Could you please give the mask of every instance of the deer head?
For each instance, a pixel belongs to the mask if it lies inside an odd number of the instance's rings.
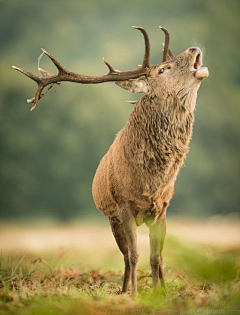
[[[162,62],[158,65],[149,66],[150,52],[150,42],[146,31],[141,27],[132,26],[134,28],[140,30],[144,36],[145,46],[145,52],[142,64],[137,69],[123,72],[116,70],[103,58],[103,60],[109,70],[108,74],[101,76],[85,76],[70,71],[64,68],[50,53],[43,49],[39,61],[44,54],[48,56],[54,64],[58,70],[58,74],[53,74],[45,70],[40,68],[38,63],[38,69],[42,77],[37,76],[30,72],[20,67],[12,66],[15,70],[19,71],[27,76],[38,84],[38,88],[34,97],[26,101],[33,104],[31,111],[35,109],[40,98],[44,95],[43,91],[46,86],[50,85],[49,90],[53,84],[57,84],[63,81],[68,81],[85,84],[93,84],[113,81],[123,88],[133,93],[137,93],[142,92],[150,96],[154,95],[158,96],[162,96],[165,91],[180,91],[184,89],[190,89],[195,86],[199,86],[203,79],[208,77],[208,71],[206,67],[201,67],[202,63],[202,51],[197,47],[192,47],[175,57],[169,47],[170,38],[169,33],[164,27],[159,28],[165,32],[165,41]]]
[[[198,88],[203,79],[207,78],[209,74],[207,68],[202,66],[202,51],[197,47],[191,47],[186,50],[175,57],[166,44],[169,44],[169,35],[166,29],[160,28],[163,29],[166,35],[166,39],[164,49],[163,59],[160,64],[151,66],[147,75],[141,78],[120,82],[116,82],[116,84],[132,93],[143,93],[151,97],[156,96],[161,98],[166,94],[172,94],[185,93],[189,91],[193,88]]]

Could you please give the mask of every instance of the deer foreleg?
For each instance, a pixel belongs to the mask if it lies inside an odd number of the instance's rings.
[[[130,267],[131,277],[132,290],[132,294],[135,295],[137,294],[137,264],[139,255],[138,252],[137,248],[136,223],[135,219],[130,209],[130,207],[125,207],[122,211],[122,221],[125,234],[128,246],[128,254]]]
[[[153,285],[155,286],[155,287],[159,285],[159,278],[160,280],[162,289],[166,294],[166,290],[163,272],[162,257],[162,251],[164,243],[165,236],[166,230],[166,219],[165,217],[163,218],[158,218],[156,222],[152,225],[150,227],[150,261],[152,272]]]

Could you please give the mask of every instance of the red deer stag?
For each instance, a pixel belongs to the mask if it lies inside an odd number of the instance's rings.
[[[133,93],[144,93],[145,95],[136,102],[126,126],[118,133],[113,144],[101,161],[94,178],[92,189],[93,197],[97,208],[109,219],[113,234],[118,246],[124,257],[125,269],[122,291],[126,293],[131,277],[132,293],[137,294],[137,264],[139,256],[137,246],[136,228],[144,222],[150,228],[150,261],[154,286],[158,285],[160,279],[161,285],[165,293],[165,286],[162,263],[162,252],[166,230],[166,211],[174,192],[174,185],[179,171],[189,148],[194,120],[194,111],[198,90],[203,79],[208,78],[208,69],[202,66],[202,53],[199,47],[191,47],[175,57],[169,47],[169,33],[165,28],[161,27],[165,34],[165,42],[162,62],[157,65],[149,66],[150,52],[150,42],[146,31],[140,27],[134,27],[143,33],[145,44],[145,54],[142,64],[137,69],[123,72],[115,70],[107,61],[103,60],[109,69],[109,73],[102,76],[85,76],[67,70],[49,53],[42,48],[43,53],[49,57],[58,69],[57,75],[50,73],[40,68],[37,69],[43,74],[41,78],[19,67],[12,67],[35,81],[38,85],[36,96],[27,101],[33,104],[32,111],[37,105],[38,101],[43,95],[43,89],[48,85],[68,81],[85,84],[98,83],[113,81],[119,86]]]

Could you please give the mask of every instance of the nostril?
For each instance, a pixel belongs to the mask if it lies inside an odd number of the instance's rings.
[[[198,50],[194,47],[193,47],[188,50],[192,53],[196,53],[197,51]]]

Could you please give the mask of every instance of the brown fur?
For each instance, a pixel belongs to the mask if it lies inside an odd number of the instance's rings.
[[[136,241],[136,227],[144,222],[150,227],[151,265],[154,285],[158,284],[160,278],[163,289],[165,289],[162,267],[161,253],[164,241],[166,226],[165,220],[167,208],[174,192],[174,185],[179,171],[184,162],[185,157],[188,151],[194,120],[194,111],[198,89],[202,81],[207,75],[197,75],[190,70],[194,64],[199,48],[193,49],[189,48],[178,56],[159,65],[151,66],[149,76],[133,80],[118,82],[119,86],[132,92],[144,92],[144,96],[136,103],[126,125],[117,135],[115,140],[101,161],[94,178],[92,189],[93,197],[97,207],[109,220],[118,245],[124,256],[125,262],[125,270],[123,292],[126,292],[131,275],[133,294],[137,291],[136,274],[136,268],[138,257]],[[164,67],[164,72],[159,74],[159,70]]]

